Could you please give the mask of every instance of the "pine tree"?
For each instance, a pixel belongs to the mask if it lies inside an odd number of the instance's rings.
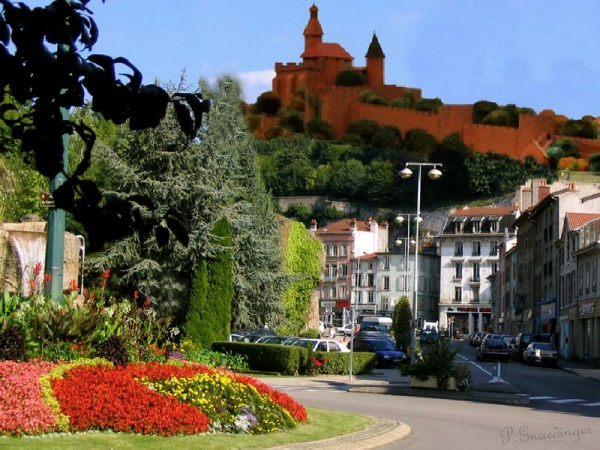
[[[395,306],[392,327],[396,341],[398,347],[406,350],[410,347],[411,337],[412,311],[408,298],[404,295]]]

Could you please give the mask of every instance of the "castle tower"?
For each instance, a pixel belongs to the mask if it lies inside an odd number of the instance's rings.
[[[370,86],[384,86],[384,63],[385,55],[380,45],[377,37],[375,33],[373,33],[373,37],[366,54],[367,80],[367,84]]]
[[[314,46],[322,43],[323,30],[320,23],[318,19],[318,7],[313,3],[309,10],[310,12],[310,17],[308,22],[305,28],[303,33],[305,38],[305,51]]]

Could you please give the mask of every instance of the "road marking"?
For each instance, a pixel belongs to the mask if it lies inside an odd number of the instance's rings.
[[[591,407],[596,406],[600,406],[600,402],[595,402],[597,403],[585,403],[580,405],[583,406],[587,406]]]
[[[490,372],[486,370],[481,366],[478,364],[459,354],[458,356],[476,367],[483,372],[489,376],[493,376],[494,375]]]
[[[532,400],[547,400],[556,399],[556,397],[546,396],[530,396],[529,399]]]
[[[582,399],[561,399],[559,400],[549,400],[549,402],[553,403],[562,404],[578,402],[582,402],[586,400]]]

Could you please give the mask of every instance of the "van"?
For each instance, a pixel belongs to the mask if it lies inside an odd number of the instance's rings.
[[[364,317],[361,323],[361,328],[362,328],[373,325],[383,326],[387,328],[387,329],[391,329],[392,325],[392,319],[388,317]]]

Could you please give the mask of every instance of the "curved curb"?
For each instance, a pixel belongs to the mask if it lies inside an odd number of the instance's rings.
[[[298,449],[338,449],[345,444],[349,444],[352,450],[365,450],[372,449],[395,442],[402,440],[409,436],[411,432],[411,428],[404,423],[389,419],[380,417],[374,417],[374,422],[368,427],[362,430],[348,434],[322,440],[285,445],[269,448],[273,450]]]

